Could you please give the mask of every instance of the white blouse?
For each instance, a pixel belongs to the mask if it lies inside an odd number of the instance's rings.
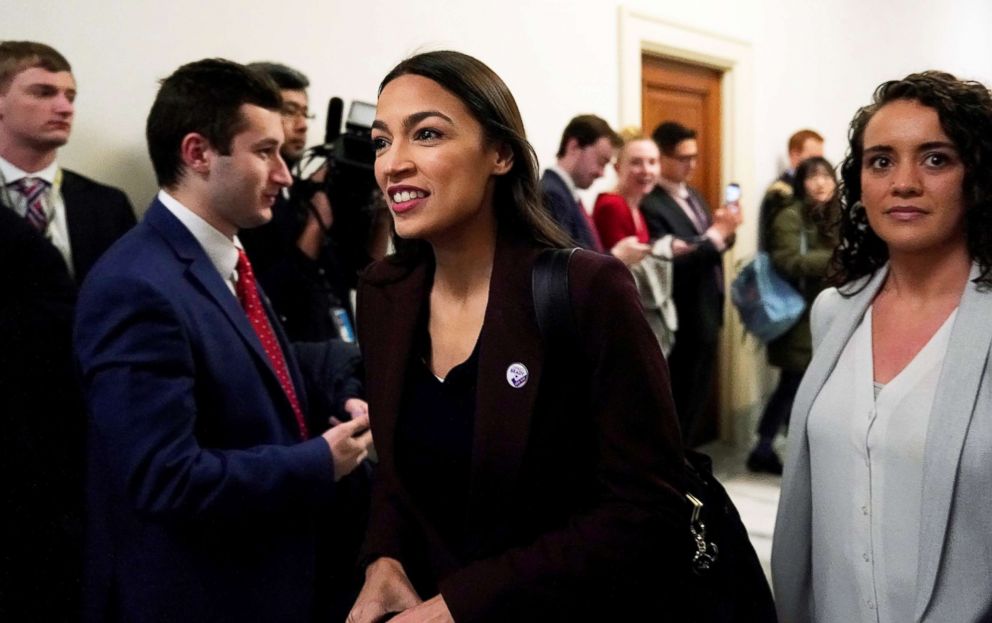
[[[915,604],[923,474],[923,455],[934,396],[957,309],[949,317],[911,362],[875,395],[872,350],[872,311],[870,307],[852,336],[812,406],[808,421],[812,498],[812,583],[815,620],[823,622],[845,621],[896,622],[912,621]]]

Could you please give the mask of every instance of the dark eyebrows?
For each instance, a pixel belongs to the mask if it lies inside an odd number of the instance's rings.
[[[445,121],[450,124],[454,125],[453,121],[448,115],[436,110],[428,110],[411,114],[404,119],[403,124],[404,131],[408,131],[422,121],[432,117],[437,117]],[[372,128],[387,132],[389,131],[388,125],[383,121],[376,119],[372,124]]]
[[[58,93],[62,90],[60,86],[46,82],[38,82],[27,85],[27,91],[37,95],[54,95]],[[64,88],[67,97],[71,98],[77,96],[77,89],[74,87]]]
[[[894,151],[893,147],[886,145],[873,145],[864,149],[863,153],[866,155],[874,153],[890,153]]]
[[[957,153],[957,148],[953,143],[946,141],[932,141],[921,144],[916,151],[926,151],[936,149],[948,149]],[[891,145],[880,144],[864,148],[864,154],[883,153],[893,153],[895,150]]]
[[[925,151],[935,149],[950,149],[957,153],[957,147],[953,143],[945,141],[933,141],[931,142],[927,142],[920,146],[920,151]]]

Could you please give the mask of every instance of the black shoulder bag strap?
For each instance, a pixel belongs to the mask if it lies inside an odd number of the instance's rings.
[[[537,321],[540,332],[547,342],[551,351],[558,352],[565,348],[574,347],[578,332],[572,311],[568,275],[569,266],[572,256],[577,249],[545,249],[539,255],[535,263],[532,274],[532,290]]]

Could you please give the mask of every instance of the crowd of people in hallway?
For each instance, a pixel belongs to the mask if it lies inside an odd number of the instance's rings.
[[[0,413],[4,419],[5,517],[0,553],[0,618],[12,621],[526,621],[655,619],[733,621],[981,621],[992,615],[992,543],[986,525],[992,438],[992,296],[992,93],[982,84],[932,70],[883,83],[851,122],[848,152],[838,170],[823,156],[824,137],[808,129],[788,140],[789,169],[768,187],[757,211],[730,199],[712,208],[692,183],[700,158],[699,130],[675,121],[617,132],[598,115],[580,114],[566,124],[554,162],[541,173],[513,95],[499,76],[477,58],[453,51],[421,52],[398,63],[380,82],[367,164],[355,165],[368,184],[340,194],[333,152],[307,169],[308,77],[280,63],[206,59],[183,64],[162,81],[147,117],[146,139],[159,190],[139,222],[125,193],[60,167],[57,152],[71,137],[77,87],[69,62],[49,45],[26,41],[0,41],[0,310]],[[726,569],[748,570],[754,549],[733,538],[736,513],[694,451],[714,400],[714,374],[726,305],[727,254],[747,220],[756,224],[760,249],[807,303],[801,316],[765,349],[779,379],[763,410],[746,468],[784,476],[771,560],[774,603],[763,573],[728,579]],[[585,206],[581,196],[613,163],[617,184]],[[560,292],[539,279],[545,260],[562,260]],[[546,326],[548,304],[567,320],[567,343]],[[774,450],[782,430],[788,429],[786,456]]]

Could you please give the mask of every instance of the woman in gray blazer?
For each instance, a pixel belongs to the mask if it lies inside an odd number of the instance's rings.
[[[812,307],[813,358],[796,397],[772,555],[773,581],[782,621],[978,621],[992,604],[992,377],[989,367],[992,341],[992,97],[985,86],[938,72],[925,72],[882,84],[851,122],[849,155],[842,166],[844,203],[839,246],[834,257],[836,287],[823,292]]]

